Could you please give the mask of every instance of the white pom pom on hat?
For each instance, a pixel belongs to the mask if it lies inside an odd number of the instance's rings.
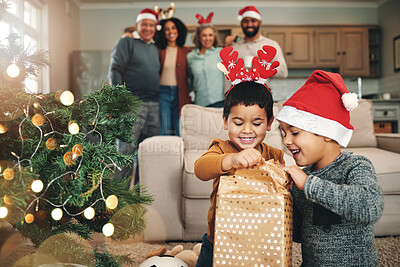
[[[350,111],[354,110],[358,105],[357,95],[348,91],[341,76],[337,73],[333,73],[320,70],[315,70],[307,80],[305,84],[290,97],[283,105],[283,107],[277,116],[277,120],[284,122],[301,129],[336,140],[341,146],[346,147],[350,140],[354,129],[350,122]]]

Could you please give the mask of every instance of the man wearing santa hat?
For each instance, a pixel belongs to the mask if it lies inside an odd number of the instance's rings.
[[[277,68],[278,72],[274,77],[281,78],[286,78],[288,75],[288,71],[286,62],[281,48],[277,42],[261,35],[260,29],[262,22],[262,18],[260,12],[253,6],[247,6],[239,10],[239,18],[242,30],[245,36],[243,40],[241,40],[236,43],[232,44],[235,51],[238,51],[240,57],[244,59],[246,68],[251,68],[252,57],[257,56],[257,51],[261,49],[265,45],[267,45],[275,47],[277,51],[274,61],[279,61],[280,63],[279,67]]]
[[[139,119],[136,123],[133,129],[134,138],[136,142],[136,146],[117,140],[118,150],[124,154],[133,154],[136,150],[138,144],[143,140],[148,137],[159,135],[159,105],[158,101],[159,91],[159,77],[160,65],[158,55],[158,51],[153,40],[158,22],[158,13],[151,9],[145,8],[137,15],[136,22],[136,27],[137,31],[133,33],[133,38],[128,38],[124,37],[120,39],[112,51],[109,72],[109,83],[115,85],[121,85],[125,84],[128,90],[129,90],[142,101],[138,115]],[[116,177],[124,177],[132,172],[132,166],[126,166]]]

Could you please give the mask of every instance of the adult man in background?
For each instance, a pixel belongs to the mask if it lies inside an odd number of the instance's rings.
[[[112,51],[109,73],[109,83],[115,85],[120,84],[125,84],[127,89],[131,91],[133,95],[137,96],[142,102],[138,116],[138,120],[133,129],[134,138],[137,144],[133,145],[117,140],[118,151],[126,155],[135,153],[139,143],[148,137],[159,135],[159,105],[158,101],[159,91],[159,75],[160,65],[158,55],[158,51],[154,43],[153,38],[155,34],[158,21],[158,13],[151,9],[142,9],[136,19],[136,30],[133,34],[133,38],[124,37],[120,39]],[[132,173],[132,166],[125,166],[123,170],[115,175],[116,178],[120,178]],[[139,178],[135,175],[135,184]]]
[[[288,71],[286,62],[281,48],[277,42],[269,38],[262,36],[260,32],[260,28],[262,23],[261,13],[253,6],[247,6],[239,10],[239,18],[242,30],[244,34],[244,39],[243,39],[231,44],[234,50],[239,53],[239,57],[244,59],[245,63],[244,68],[251,68],[252,64],[252,58],[257,55],[257,51],[261,49],[265,45],[269,45],[275,47],[277,51],[276,55],[272,62],[274,61],[278,61],[281,63],[277,69],[277,74],[273,77],[280,78],[286,78],[288,75]],[[234,37],[230,40],[233,41]]]

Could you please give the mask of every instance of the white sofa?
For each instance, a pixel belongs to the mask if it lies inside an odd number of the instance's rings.
[[[183,107],[181,114],[181,137],[171,136],[158,136],[146,139],[139,146],[140,183],[146,187],[148,193],[152,194],[155,200],[149,208],[146,217],[147,224],[142,237],[144,241],[182,240],[187,241],[200,241],[202,234],[206,233],[207,221],[207,212],[210,204],[209,197],[212,187],[212,181],[203,182],[194,176],[194,161],[206,151],[213,138],[228,139],[227,132],[223,129],[222,108],[207,108],[189,104]],[[351,113],[351,122],[355,128],[353,136],[346,150],[350,150],[357,154],[364,155],[372,161],[376,170],[379,182],[384,192],[385,207],[382,218],[375,226],[375,232],[376,236],[391,235],[400,235],[400,134],[385,134],[373,135],[372,102],[368,100],[360,100],[358,108]],[[265,140],[269,145],[285,150],[285,160],[288,165],[294,164],[293,158],[283,146],[281,133],[278,122],[274,122],[272,129],[267,135]],[[273,108],[276,115],[282,103],[276,103]]]

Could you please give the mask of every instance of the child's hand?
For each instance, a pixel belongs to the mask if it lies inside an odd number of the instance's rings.
[[[308,175],[303,172],[298,166],[294,165],[292,166],[284,167],[284,169],[287,173],[292,179],[297,187],[298,188],[303,191],[305,183],[308,177]]]
[[[237,169],[251,167],[258,164],[262,161],[262,157],[261,153],[257,150],[253,148],[247,148],[238,153],[235,153],[227,154],[222,163],[222,169],[226,171],[233,168]]]

